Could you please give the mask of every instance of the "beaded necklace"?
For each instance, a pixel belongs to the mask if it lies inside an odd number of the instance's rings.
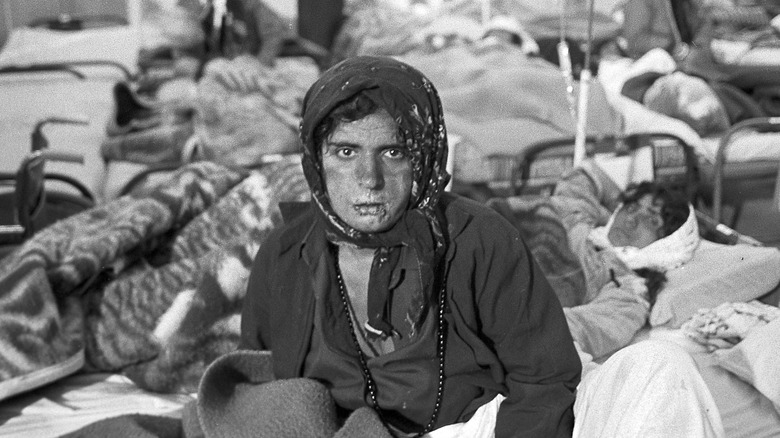
[[[383,416],[377,400],[377,389],[358,339],[351,314],[348,297],[339,265],[338,254],[335,258],[335,270],[341,298],[347,318],[352,339],[357,352],[362,372],[372,404],[372,408],[376,411],[383,423],[387,424]],[[446,336],[444,312],[446,296],[444,283],[438,295],[438,315],[437,335],[438,377],[436,399],[431,417],[423,431],[417,434],[415,438],[421,437],[432,430],[436,422],[440,410],[443,391],[444,375],[444,361],[446,346]]]

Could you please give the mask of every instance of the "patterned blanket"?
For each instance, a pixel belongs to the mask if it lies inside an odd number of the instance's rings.
[[[551,204],[548,197],[517,198],[511,205],[506,198],[494,198],[488,201],[489,205],[510,221],[521,233],[545,276],[555,291],[563,307],[571,307],[583,304],[585,300],[586,281],[584,273],[576,255],[570,249],[565,228],[561,221],[559,214]]]
[[[268,232],[280,223],[279,201],[308,199],[308,190],[296,156],[253,171],[237,170],[204,161],[183,167],[162,184],[140,190],[59,222],[37,234],[0,263],[0,382],[35,374],[84,350],[87,370],[123,372],[145,389],[166,392],[194,392],[203,370],[215,357],[236,348],[239,332],[238,318],[251,259]]]

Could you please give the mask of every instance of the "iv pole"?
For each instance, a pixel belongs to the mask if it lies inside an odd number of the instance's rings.
[[[592,73],[590,69],[592,47],[595,0],[589,0],[589,9],[587,38],[586,42],[584,64],[580,76],[580,84],[578,100],[577,117],[573,163],[576,167],[584,160],[586,151],[585,147],[587,115],[590,83],[592,79]]]
[[[560,38],[557,47],[557,52],[560,69],[565,81],[566,93],[570,114],[573,122],[576,121],[576,114],[574,92],[574,82],[572,64],[568,43],[566,40],[566,0],[560,0],[559,22]]]

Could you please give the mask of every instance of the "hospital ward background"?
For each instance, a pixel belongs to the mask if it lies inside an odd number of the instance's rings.
[[[561,178],[585,160],[596,163],[620,189],[642,180],[662,181],[683,189],[695,209],[702,240],[691,261],[669,273],[643,328],[627,345],[649,339],[673,342],[690,352],[716,403],[728,437],[780,437],[780,2],[769,0],[702,0],[685,2],[637,0],[332,0],[0,0],[0,333],[0,437],[59,437],[108,418],[132,413],[179,419],[186,404],[198,398],[198,382],[211,363],[238,346],[242,300],[251,259],[270,231],[281,225],[280,202],[309,200],[309,191],[301,169],[298,130],[304,94],[321,72],[340,61],[358,55],[392,56],[417,68],[437,86],[448,126],[450,190],[499,209],[520,231],[565,308],[583,304],[584,278],[574,265],[563,226],[550,201]],[[600,364],[616,351],[592,358]]]

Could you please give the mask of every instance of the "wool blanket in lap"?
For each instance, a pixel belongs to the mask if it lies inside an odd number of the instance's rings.
[[[0,344],[0,383],[29,375],[63,361],[84,350],[87,370],[123,372],[147,389],[166,392],[194,391],[205,367],[217,356],[236,348],[239,333],[238,314],[252,257],[267,233],[281,222],[278,206],[279,201],[308,199],[308,191],[296,156],[254,171],[236,170],[206,161],[185,166],[155,187],[142,189],[69,218],[42,230],[0,264]]]

